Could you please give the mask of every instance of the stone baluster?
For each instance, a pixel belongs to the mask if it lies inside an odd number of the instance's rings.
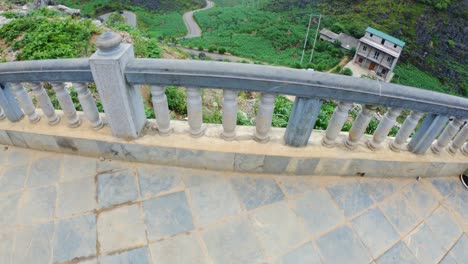
[[[52,83],[52,88],[54,89],[58,101],[68,122],[68,126],[73,128],[81,125],[81,121],[77,114],[75,107],[71,98],[70,94],[66,91],[64,83]]]
[[[163,136],[169,135],[172,131],[170,124],[170,113],[169,111],[167,97],[165,93],[165,86],[151,86],[152,101],[156,119],[158,127],[159,134]]]
[[[296,97],[293,108],[290,115],[284,138],[286,145],[297,147],[302,147],[307,145],[309,140],[321,108],[323,101],[319,99],[315,98]]]
[[[403,124],[399,130],[394,140],[389,145],[390,149],[396,152],[400,152],[402,150],[403,146],[406,142],[416,127],[420,119],[422,118],[423,114],[422,112],[412,111]]]
[[[461,148],[461,152],[465,155],[468,156],[468,142],[466,143],[465,143],[462,149]]]
[[[6,117],[6,115],[3,109],[0,107],[0,120],[4,120]]]
[[[78,94],[78,98],[82,107],[84,113],[91,125],[94,129],[98,130],[102,128],[104,124],[99,114],[97,106],[92,94],[91,93],[88,88],[88,83],[73,83],[73,86]]]
[[[444,115],[432,114],[427,114],[421,124],[419,128],[411,139],[408,145],[408,150],[416,154],[421,155],[425,153],[430,147],[436,137],[441,133],[448,121],[448,117]]]
[[[138,85],[131,85],[127,82],[124,71],[127,63],[135,58],[132,44],[121,44],[122,37],[118,34],[113,32],[106,32],[99,37],[96,42],[97,51],[93,54],[89,60],[91,70],[106,116],[108,122],[113,136],[128,139],[138,138],[142,131],[146,123],[146,117],[144,109],[143,99]]]
[[[436,142],[433,143],[431,147],[432,152],[436,154],[439,154],[441,150],[445,148],[452,140],[460,130],[461,126],[463,126],[465,120],[461,120],[457,118],[455,118],[447,125],[443,132],[439,136]]]
[[[238,92],[233,90],[229,90],[225,89],[223,92],[222,119],[223,131],[221,135],[223,139],[228,140],[233,140],[236,134],[235,131],[237,123],[237,111],[238,107],[237,100]]]
[[[18,101],[18,102],[28,117],[29,121],[32,123],[36,123],[41,120],[40,119],[40,115],[37,114],[36,109],[27,91],[21,83],[11,83],[10,86]]]
[[[464,125],[464,126],[457,135],[447,148],[447,151],[452,154],[456,154],[461,148],[466,141],[467,143],[468,137],[468,123]]]
[[[31,88],[35,97],[36,97],[39,106],[48,119],[48,124],[52,126],[57,125],[60,121],[60,117],[56,114],[55,110],[47,93],[41,83],[31,83]]]
[[[326,135],[322,138],[322,145],[327,147],[331,147],[335,146],[335,142],[348,117],[348,112],[352,107],[354,103],[346,102],[339,102],[338,106],[335,109],[328,126],[326,131]]]
[[[262,94],[260,102],[258,107],[258,111],[256,119],[256,129],[254,137],[256,141],[264,143],[269,140],[269,132],[271,129],[272,120],[274,108],[275,96],[274,94]]]
[[[187,98],[187,104],[188,120],[190,128],[190,132],[191,136],[196,137],[201,137],[204,133],[203,122],[202,109],[202,105],[201,88],[188,87],[190,88],[186,88]]]
[[[396,118],[400,115],[401,111],[401,109],[393,108],[389,108],[387,112],[382,119],[379,124],[373,136],[372,140],[368,141],[367,145],[370,149],[375,150],[379,149],[381,147],[381,143],[385,140],[392,128],[395,124],[396,122]]]
[[[357,144],[365,132],[367,127],[369,124],[375,111],[376,107],[364,105],[361,111],[358,116],[354,122],[346,140],[345,141],[345,146],[351,149],[357,148]]]

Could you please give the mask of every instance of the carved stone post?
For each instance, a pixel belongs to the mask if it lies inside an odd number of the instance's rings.
[[[10,83],[10,86],[17,99],[19,104],[25,113],[28,117],[29,121],[32,123],[36,123],[41,120],[40,119],[40,115],[37,114],[36,109],[32,101],[32,100],[28,94],[27,91],[21,83]]]
[[[87,83],[73,83],[73,87],[74,87],[78,94],[78,98],[82,107],[84,113],[91,125],[94,129],[98,130],[103,127],[103,122],[100,117],[96,103],[90,91],[89,91]]]
[[[70,127],[76,127],[80,126],[81,122],[80,118],[78,116],[72,100],[69,94],[65,89],[65,87],[63,83],[52,83],[52,87],[54,90],[56,94],[57,100],[58,100],[63,111],[67,119],[69,128]]]
[[[321,108],[322,104],[322,100],[314,98],[296,97],[293,108],[290,115],[288,125],[285,133],[284,138],[286,145],[297,147],[301,147],[306,146],[309,140]]]
[[[352,108],[353,104],[349,102],[339,102],[338,106],[335,109],[328,126],[326,131],[326,135],[322,138],[322,145],[328,147],[332,147],[335,145],[335,141],[344,125],[348,117],[348,111]]]
[[[225,89],[223,92],[223,99],[222,112],[223,116],[222,117],[223,131],[221,135],[223,139],[228,140],[233,140],[236,134],[235,131],[237,123],[237,108],[238,110],[237,100],[238,92],[233,90],[229,90]]]
[[[389,108],[387,112],[382,119],[379,124],[373,136],[372,140],[369,141],[367,145],[370,149],[375,150],[381,147],[381,143],[383,142],[388,135],[392,128],[396,122],[396,118],[400,115],[401,111],[401,109],[393,108]]]
[[[434,140],[442,131],[449,120],[447,116],[434,114],[427,114],[423,121],[421,125],[412,138],[408,145],[408,150],[416,154],[422,155],[429,149]]]
[[[256,129],[254,137],[256,141],[264,143],[269,140],[269,132],[271,128],[273,113],[274,109],[275,95],[271,94],[262,94],[259,106],[258,107],[258,113],[256,119]]]
[[[351,149],[357,148],[356,147],[358,142],[361,138],[365,132],[367,127],[369,124],[371,120],[376,108],[373,106],[369,106],[365,105],[354,122],[346,140],[345,141],[345,146]]]
[[[96,44],[98,51],[92,55],[89,61],[93,77],[103,105],[109,125],[114,136],[122,138],[137,138],[140,134],[146,122],[146,116],[144,110],[143,100],[140,93],[139,87],[128,84],[125,77],[124,72],[126,64],[134,58],[133,46],[129,44],[121,44],[121,38],[119,34],[112,32],[106,32],[97,39]]]
[[[458,151],[468,139],[468,124],[465,124],[464,126],[454,139],[447,148],[447,151],[452,154],[456,154]]]
[[[165,86],[151,86],[152,101],[156,119],[158,126],[158,130],[160,135],[169,135],[172,131],[170,124],[170,115],[168,105],[167,97],[165,93]]]
[[[433,153],[438,154],[439,154],[442,149],[446,147],[459,131],[461,126],[464,124],[464,120],[461,120],[457,118],[455,118],[447,125],[443,132],[439,136],[436,142],[432,144],[431,149]]]
[[[31,88],[35,97],[36,97],[39,106],[42,110],[44,114],[47,117],[49,125],[53,126],[56,125],[60,122],[60,117],[56,114],[55,110],[47,93],[43,87],[41,83],[31,83]]]
[[[390,149],[396,152],[400,152],[403,148],[403,144],[405,144],[412,132],[413,132],[419,121],[422,117],[423,113],[415,111],[412,111],[409,116],[408,116],[400,129],[397,134],[394,140],[389,145]]]
[[[196,137],[201,137],[204,133],[204,129],[202,125],[203,123],[202,108],[202,104],[201,89],[199,88],[189,87],[191,88],[186,88],[187,98],[187,104],[188,120],[190,128],[190,132],[191,136]]]

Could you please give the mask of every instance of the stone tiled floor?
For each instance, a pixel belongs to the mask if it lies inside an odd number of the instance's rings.
[[[468,191],[463,189],[457,178],[385,179],[322,177],[298,177],[236,174],[124,163],[10,148],[0,151],[0,263],[84,263],[88,264],[139,263],[295,263],[468,263]]]

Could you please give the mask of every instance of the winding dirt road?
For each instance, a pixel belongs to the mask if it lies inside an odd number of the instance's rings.
[[[193,14],[198,11],[206,10],[211,8],[214,7],[214,2],[207,0],[206,3],[206,7],[205,7],[201,9],[190,11],[184,14],[183,16],[183,20],[187,28],[188,32],[186,36],[183,38],[190,38],[201,37],[202,32],[201,29],[197,23],[194,19]]]

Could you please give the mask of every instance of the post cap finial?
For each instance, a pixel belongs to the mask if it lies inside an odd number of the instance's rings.
[[[122,40],[122,37],[117,33],[110,31],[108,31],[99,36],[99,37],[96,41],[96,45],[99,50],[104,51],[109,51],[119,47],[120,44]]]

